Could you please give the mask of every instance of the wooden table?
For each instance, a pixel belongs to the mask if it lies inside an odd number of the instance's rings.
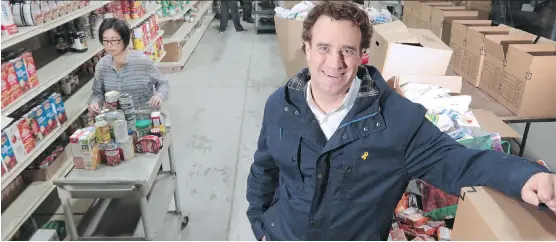
[[[518,139],[512,139],[520,146],[519,155],[522,156],[524,152],[526,144],[531,123],[550,122],[556,122],[556,116],[523,117],[517,116],[483,91],[475,87],[468,82],[463,80],[461,94],[466,95],[470,95],[472,98],[472,102],[469,108],[476,109],[482,109],[487,110],[493,113],[501,119],[506,123],[525,123],[525,129],[523,133],[521,141],[516,140]]]

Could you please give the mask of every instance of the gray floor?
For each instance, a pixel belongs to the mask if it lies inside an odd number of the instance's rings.
[[[286,77],[279,54],[275,35],[271,34],[254,35],[253,25],[242,23],[248,32],[236,33],[231,22],[226,33],[220,35],[217,30],[218,22],[214,20],[188,61],[182,73],[167,75],[171,86],[171,92],[168,107],[171,114],[175,138],[175,154],[178,159],[179,179],[183,208],[190,214],[191,222],[182,235],[183,240],[254,240],[245,213],[247,205],[245,197],[246,179],[255,149],[261,121],[264,104],[268,96],[279,86],[285,84]]]
[[[178,160],[180,190],[182,197],[182,206],[190,215],[191,220],[189,226],[183,231],[182,240],[254,240],[250,227],[245,215],[247,204],[245,197],[246,180],[254,151],[262,117],[262,110],[267,97],[279,86],[283,84],[286,78],[279,54],[275,35],[255,35],[251,24],[243,24],[250,31],[245,33],[235,33],[231,23],[226,34],[217,34],[217,22],[213,21],[181,74],[167,75],[171,86],[171,96],[168,103],[168,108],[171,112],[175,135],[175,154]],[[544,158],[552,169],[556,170],[556,147],[553,137],[556,137],[556,123],[532,125],[526,156],[532,159]]]

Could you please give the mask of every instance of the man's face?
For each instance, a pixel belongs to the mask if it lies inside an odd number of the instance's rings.
[[[308,65],[311,75],[311,85],[314,91],[333,96],[345,94],[356,74],[361,61],[361,33],[359,27],[347,20],[335,20],[328,16],[322,15],[316,22],[312,30],[312,38],[310,43],[306,41],[306,54]]]

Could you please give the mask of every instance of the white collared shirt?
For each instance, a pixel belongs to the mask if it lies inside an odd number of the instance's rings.
[[[313,98],[310,85],[311,84],[310,80],[307,84],[306,97],[309,106],[311,110],[315,116],[324,134],[328,140],[332,136],[339,126],[342,121],[354,105],[361,84],[361,80],[356,76],[348,92],[345,97],[341,105],[330,113],[326,113],[319,108],[316,104]]]

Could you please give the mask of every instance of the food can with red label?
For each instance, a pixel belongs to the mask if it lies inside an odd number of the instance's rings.
[[[133,159],[134,155],[135,155],[135,151],[133,143],[133,140],[131,136],[127,136],[129,137],[125,140],[120,142],[118,142],[118,144],[120,151],[121,159],[127,161]]]
[[[105,146],[105,150],[106,160],[107,165],[111,166],[115,166],[119,165],[121,161],[119,152],[119,148],[117,144],[113,143],[110,143]]]

